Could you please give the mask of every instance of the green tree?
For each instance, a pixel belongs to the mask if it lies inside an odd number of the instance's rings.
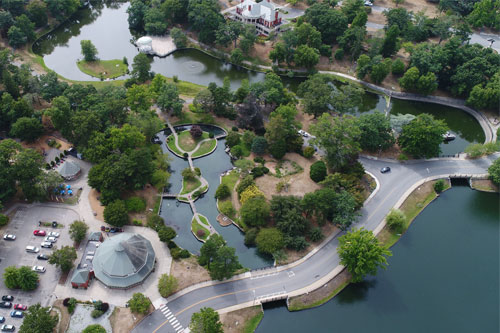
[[[98,52],[96,48],[90,40],[81,40],[80,42],[81,48],[81,52],[84,58],[84,60],[90,62],[98,60],[97,56]]]
[[[218,249],[214,260],[210,266],[210,275],[212,279],[221,280],[231,278],[237,270],[241,268],[241,266],[235,253],[235,249],[227,246],[223,246]]]
[[[339,169],[355,159],[361,150],[359,140],[361,133],[355,118],[349,116],[333,117],[328,114],[323,114],[318,120],[316,124],[311,125],[311,131],[317,138],[313,140],[325,150],[325,160],[329,167],[335,170]]]
[[[390,213],[386,216],[386,222],[390,229],[399,232],[401,232],[406,223],[407,219],[406,215],[400,210],[398,209],[391,209]]]
[[[306,81],[300,84],[297,92],[298,96],[302,97],[301,103],[304,105],[304,112],[315,116],[315,118],[330,110],[331,98],[333,90],[326,77],[322,75],[313,75]]]
[[[372,232],[362,228],[348,232],[339,238],[339,244],[338,253],[341,260],[341,264],[347,267],[348,270],[353,276],[352,282],[360,282],[367,274],[374,275],[379,267],[385,268],[387,263],[386,256],[390,256],[391,252],[380,244],[379,240],[374,236]]]
[[[321,34],[315,27],[310,24],[306,22],[307,23],[303,23],[294,30],[297,36],[297,41],[298,45],[306,45],[312,48],[319,49],[322,43],[321,38]]]
[[[47,6],[52,16],[56,18],[60,23],[66,19],[76,12],[81,5],[80,0],[46,0]]]
[[[339,47],[340,47],[337,51],[341,49],[342,50],[351,55],[350,58],[352,60],[357,59],[360,55],[363,49],[363,44],[365,40],[366,32],[366,27],[352,26],[345,31],[343,35],[339,39]]]
[[[295,50],[294,61],[297,66],[301,66],[304,67],[308,69],[312,69],[319,61],[319,51],[306,45],[301,45]]]
[[[34,22],[36,27],[42,27],[46,26],[48,21],[47,10],[47,6],[44,2],[39,0],[34,0],[36,1],[31,1],[27,6],[26,8],[29,19],[33,22]]]
[[[467,16],[467,20],[470,24],[476,28],[479,28],[484,26],[498,30],[500,29],[500,2],[497,0],[482,0],[474,3],[474,8],[471,13]]]
[[[14,172],[21,188],[26,198],[31,199],[37,197],[38,191],[35,185],[37,181],[38,177],[42,171],[43,161],[43,157],[36,151],[32,149],[24,149],[17,154],[16,159],[13,166],[14,168]]]
[[[283,235],[279,229],[273,228],[262,228],[259,232],[256,238],[256,242],[259,252],[267,254],[272,254],[279,250],[281,250],[284,246],[284,242]]]
[[[218,249],[226,245],[225,241],[219,234],[214,234],[203,244],[200,250],[200,256],[198,257],[198,261],[200,265],[204,266],[206,265],[210,271],[211,262],[214,261],[217,254]]]
[[[219,315],[216,311],[211,308],[203,307],[200,311],[193,314],[190,321],[189,328],[192,333],[223,333],[223,326],[220,320]]]
[[[327,174],[327,169],[325,163],[322,161],[317,161],[311,165],[310,170],[310,177],[313,181],[318,182],[324,180]]]
[[[139,0],[132,0],[129,7],[127,8],[128,18],[129,27],[132,29],[137,30],[142,30],[144,27],[144,15],[148,8],[146,4],[143,1]]]
[[[467,100],[467,104],[475,108],[480,109],[489,109],[494,110],[500,108],[500,90],[495,88],[500,85],[500,70],[485,84],[477,84],[471,91]]]
[[[175,116],[180,116],[181,114],[184,102],[179,96],[178,88],[175,84],[165,83],[161,88],[159,95],[157,99],[157,105],[161,108],[163,112],[171,111]]]
[[[238,21],[232,21],[225,22],[219,26],[216,32],[216,43],[224,47],[227,47],[229,43],[234,42],[234,48],[236,48],[236,42],[239,36],[243,31],[243,24]]]
[[[160,277],[158,284],[158,290],[161,296],[165,298],[169,296],[177,289],[178,285],[177,279],[174,276],[166,274],[162,274]]]
[[[359,12],[363,10],[364,3],[363,0],[347,0],[342,3],[341,9],[348,19],[348,22],[352,22],[355,17]]]
[[[417,85],[420,77],[420,73],[417,67],[410,67],[405,73],[402,78],[399,79],[399,83],[402,88],[407,91],[416,91],[417,89]]]
[[[89,227],[88,226],[85,222],[76,220],[78,221],[75,221],[70,225],[69,230],[70,237],[74,242],[78,244],[85,238],[86,234],[87,231]]]
[[[220,184],[217,189],[215,195],[216,198],[219,199],[224,199],[230,196],[231,194],[231,192],[229,188],[226,184]]]
[[[105,207],[103,214],[105,222],[114,226],[120,227],[128,223],[129,219],[125,204],[122,200],[115,200]]]
[[[173,228],[169,227],[162,225],[164,226],[159,227],[157,230],[160,241],[167,243],[169,242],[177,236],[177,234],[175,230]]]
[[[236,65],[241,65],[244,59],[244,57],[243,53],[240,48],[235,48],[231,53],[230,59],[231,63],[235,64]]]
[[[430,72],[426,74],[421,76],[420,76],[417,82],[417,91],[420,93],[425,95],[430,94],[436,90],[438,86],[436,75]]]
[[[23,14],[15,18],[15,21],[14,26],[18,27],[23,33],[26,37],[28,42],[29,41],[33,41],[35,39],[36,35],[34,30],[35,26],[36,25],[32,22],[30,20],[25,14]]]
[[[151,108],[152,104],[152,95],[146,85],[137,85],[133,84],[132,87],[128,88],[126,93],[127,97],[127,103],[132,111],[141,114],[145,114]]]
[[[150,35],[162,35],[166,32],[167,28],[167,22],[166,22],[163,14],[158,8],[152,7],[146,10],[143,17],[144,21],[144,30]]]
[[[390,72],[391,68],[392,62],[390,58],[386,58],[378,63],[372,65],[372,69],[370,75],[370,77],[373,82],[378,84],[382,82]]]
[[[66,273],[70,271],[73,267],[73,261],[77,258],[77,254],[75,248],[71,246],[64,246],[52,252],[49,259],[49,263],[55,265],[60,268],[62,272]]]
[[[267,141],[264,137],[260,136],[256,136],[253,140],[252,142],[251,151],[259,155],[265,154],[268,145]]]
[[[133,68],[131,74],[139,83],[143,83],[149,79],[150,77],[151,64],[150,60],[147,55],[143,53],[139,53],[134,57],[132,67]]]
[[[93,324],[88,326],[81,332],[84,333],[106,333],[106,332],[105,328],[98,324]]]
[[[19,47],[27,43],[28,40],[26,35],[24,33],[19,27],[15,26],[11,26],[8,31],[8,35],[9,45],[10,45],[15,48]]]
[[[170,33],[177,48],[178,49],[186,48],[188,44],[188,40],[187,37],[184,32],[180,29],[176,27],[175,27],[170,30]]]
[[[19,271],[17,267],[13,266],[10,266],[5,268],[3,276],[5,286],[10,289],[16,289],[20,288],[19,281]]]
[[[254,27],[250,25],[245,25],[243,29],[242,38],[241,36],[239,46],[244,53],[247,54],[249,53],[251,48],[252,48],[256,41],[256,36]]]
[[[384,150],[390,148],[395,142],[395,140],[392,131],[390,120],[383,114],[379,112],[377,112],[370,114],[363,114],[358,117],[358,126],[361,131],[360,140],[360,145],[362,149],[374,152],[378,150]]]
[[[500,185],[500,158],[497,158],[488,169],[489,178],[495,183],[495,184]]]
[[[246,225],[250,227],[258,227],[265,226],[269,219],[270,213],[270,209],[269,205],[266,200],[264,196],[256,196],[251,198],[244,202],[242,206],[240,211],[240,215],[242,222]]]
[[[320,31],[323,43],[329,44],[333,44],[339,36],[342,36],[344,32],[348,27],[348,19],[345,14],[332,8],[326,3],[315,3],[305,11],[305,19],[319,31]]]
[[[13,24],[14,22],[13,18],[10,12],[4,10],[0,10],[0,32],[2,32],[2,34],[5,34]]]
[[[400,34],[400,30],[396,25],[392,25],[387,31],[384,41],[382,45],[381,52],[382,56],[386,57],[390,57],[397,52],[397,39]]]
[[[199,32],[199,36],[198,37],[200,42],[211,44],[216,41],[216,32],[219,26],[224,23],[224,19],[220,12],[220,6],[217,1],[207,0],[202,0],[200,1],[190,1],[188,7],[188,21],[193,29]]]
[[[132,312],[142,314],[147,314],[151,305],[151,303],[150,299],[143,294],[141,293],[134,293],[132,297],[128,302],[130,308]]]
[[[14,137],[20,138],[22,141],[33,142],[40,137],[43,133],[43,127],[38,119],[25,117],[20,117],[22,118],[18,118],[11,128],[10,135]]]
[[[24,315],[24,319],[20,327],[19,332],[26,333],[52,333],[57,325],[59,320],[57,315],[52,315],[51,312],[52,311],[50,307],[43,307],[39,303],[30,306]]]
[[[405,70],[405,66],[404,62],[400,59],[398,57],[392,64],[391,71],[393,75],[401,75],[403,74]]]
[[[18,270],[18,284],[22,291],[31,291],[37,288],[39,282],[39,278],[38,273],[35,272],[31,270],[31,267],[25,266],[21,266]]]
[[[428,158],[438,156],[440,152],[440,145],[443,141],[443,136],[448,129],[447,125],[441,120],[435,120],[433,116],[425,113],[419,115],[408,124],[404,126],[398,139],[398,143],[402,148],[403,151],[417,158]]]

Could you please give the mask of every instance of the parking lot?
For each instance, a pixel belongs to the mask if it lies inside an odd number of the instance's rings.
[[[45,273],[39,273],[40,279],[40,283],[37,289],[33,291],[27,292],[19,290],[11,290],[5,287],[3,280],[0,284],[0,295],[11,295],[15,297],[13,303],[20,303],[29,306],[40,302],[43,307],[49,305],[56,297],[53,292],[58,283],[60,276],[60,272],[55,266],[48,264],[48,260],[37,260],[37,253],[27,253],[25,249],[27,245],[37,246],[43,254],[50,255],[53,250],[40,247],[44,237],[32,235],[34,230],[43,230],[47,232],[56,231],[61,234],[54,245],[60,247],[73,244],[68,233],[69,225],[75,220],[79,219],[79,214],[69,207],[65,207],[61,205],[57,207],[41,204],[33,204],[31,205],[21,205],[17,210],[14,216],[9,223],[2,231],[2,239],[0,239],[0,274],[3,274],[5,268],[9,266],[29,266],[30,268],[35,265],[43,266],[47,269]],[[0,315],[6,318],[6,324],[14,324],[17,328],[21,325],[22,319],[9,317],[11,309],[0,309]],[[56,221],[64,226],[63,228],[41,227],[37,226],[39,221]],[[3,239],[3,234],[12,234],[16,235],[16,241],[7,241]]]

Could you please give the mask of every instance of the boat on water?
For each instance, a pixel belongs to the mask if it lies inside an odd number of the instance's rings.
[[[443,135],[443,139],[445,142],[452,141],[456,139],[456,136],[452,133],[448,131],[444,134]]]

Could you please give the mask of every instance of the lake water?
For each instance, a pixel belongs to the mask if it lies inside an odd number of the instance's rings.
[[[465,186],[456,186],[444,193],[418,216],[409,229],[392,248],[393,256],[388,258],[389,265],[387,270],[379,270],[377,276],[367,278],[366,282],[350,285],[332,300],[318,308],[290,313],[284,306],[267,308],[263,319],[256,332],[316,332],[339,332],[428,333],[441,332],[467,333],[476,332],[499,332],[499,247],[500,196],[495,193],[485,193],[472,190]]]

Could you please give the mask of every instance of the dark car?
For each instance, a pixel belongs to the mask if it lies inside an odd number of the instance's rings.
[[[383,173],[387,173],[391,171],[390,167],[384,167],[382,168],[381,168],[380,172]]]
[[[123,229],[121,228],[114,227],[110,229],[109,232],[112,233],[123,232]]]
[[[6,295],[2,296],[2,301],[6,301],[11,302],[14,300],[14,296],[10,295]]]
[[[47,260],[50,258],[45,254],[39,254],[37,257],[37,259],[42,260]]]
[[[10,314],[11,317],[18,318],[23,318],[23,312],[19,311],[11,311]]]
[[[15,330],[15,326],[13,325],[2,325],[1,327],[1,331],[4,332],[14,332]]]
[[[0,323],[4,323],[5,321],[5,317],[1,316],[0,317]]]
[[[0,308],[10,308],[12,307],[12,303],[10,302],[5,301],[1,301],[0,304]]]

